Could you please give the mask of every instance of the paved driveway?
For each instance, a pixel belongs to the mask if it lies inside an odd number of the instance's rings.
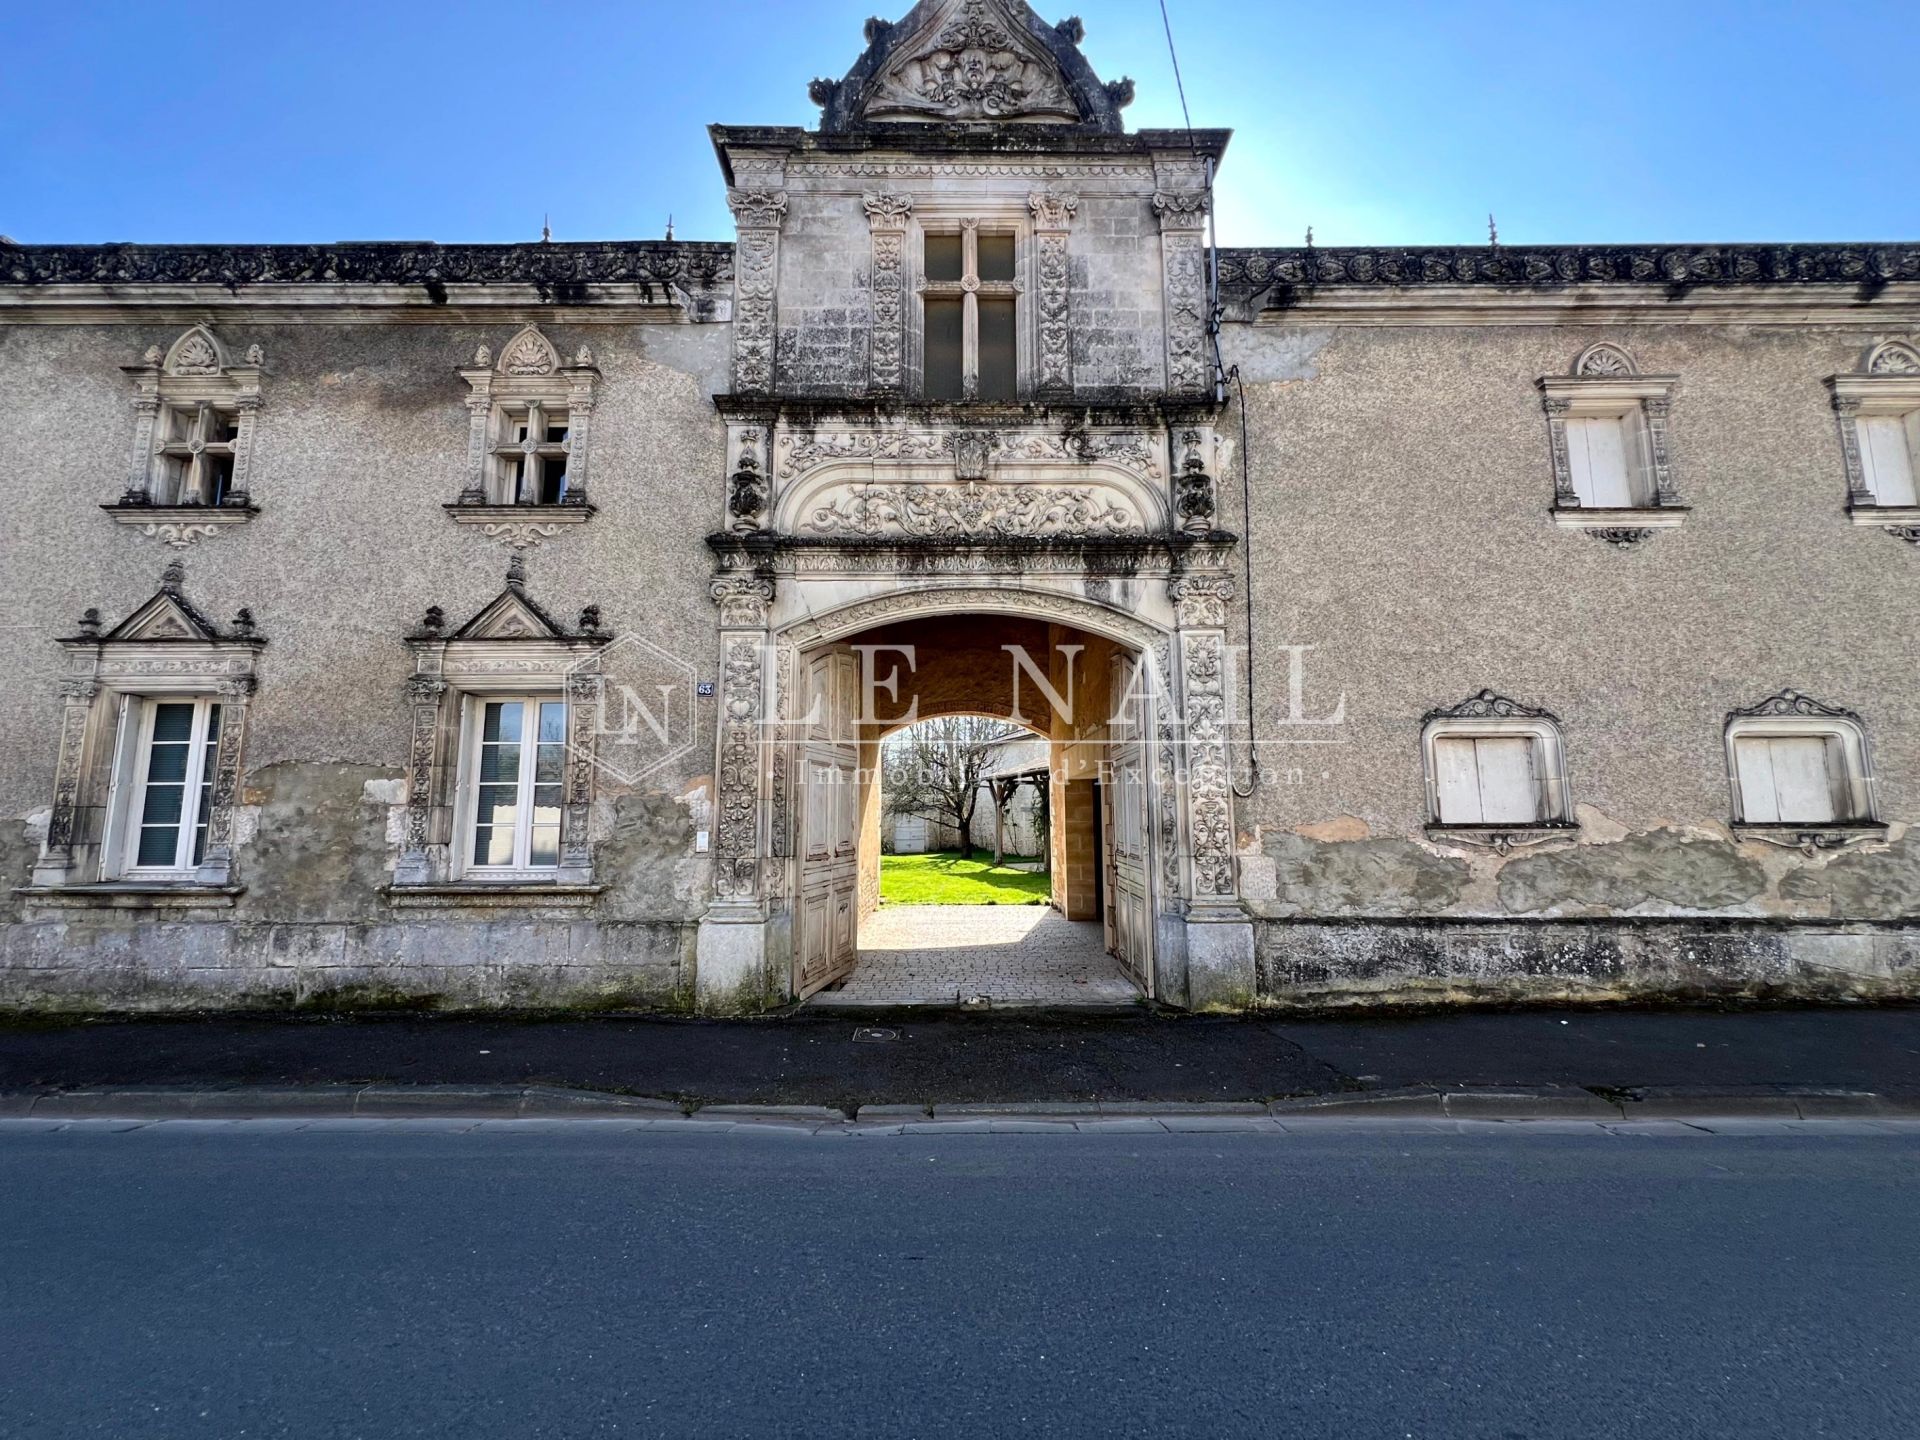
[[[859,965],[843,987],[816,998],[822,1006],[950,1005],[984,995],[996,1006],[1127,1005],[1137,999],[1138,991],[1103,948],[1099,923],[1068,921],[1047,905],[1015,906],[883,906],[861,925]]]

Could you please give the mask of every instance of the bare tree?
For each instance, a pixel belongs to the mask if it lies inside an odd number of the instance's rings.
[[[963,858],[972,859],[971,823],[980,800],[984,777],[998,744],[1029,733],[1019,726],[983,717],[963,716],[922,721],[900,732],[886,742],[883,754],[883,807],[888,814],[916,816],[958,828]]]

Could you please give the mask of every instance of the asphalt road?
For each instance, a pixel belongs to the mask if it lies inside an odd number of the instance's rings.
[[[969,1436],[1658,1437],[1910,1437],[1920,1432],[1920,1141],[1843,1126],[1820,1136],[1623,1136],[1598,1132],[1442,1134],[1359,1125],[1297,1135],[691,1136],[568,1123],[481,1126],[258,1123],[44,1131],[0,1124],[0,1434],[10,1437],[224,1437]]]

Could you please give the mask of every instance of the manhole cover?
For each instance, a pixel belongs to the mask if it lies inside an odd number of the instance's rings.
[[[892,1029],[879,1027],[859,1027],[854,1031],[852,1039],[856,1043],[884,1043],[897,1041],[900,1037],[898,1031]]]

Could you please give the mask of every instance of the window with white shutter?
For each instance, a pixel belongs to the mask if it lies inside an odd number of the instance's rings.
[[[1797,845],[1841,843],[1885,830],[1876,822],[1869,753],[1864,728],[1857,715],[1789,690],[1728,716],[1726,739],[1736,830],[1750,837]]]
[[[1426,715],[1422,734],[1428,784],[1429,828],[1437,834],[1495,844],[1528,843],[1571,828],[1571,812],[1565,775],[1564,750],[1557,721],[1550,714],[1484,690],[1461,704]]]
[[[1688,511],[1677,496],[1670,467],[1667,431],[1674,377],[1640,375],[1630,357],[1618,346],[1603,342],[1582,351],[1569,375],[1543,377],[1539,382],[1547,412],[1554,485],[1553,519],[1559,526],[1591,530],[1619,543],[1635,542],[1657,529],[1679,525]]]

